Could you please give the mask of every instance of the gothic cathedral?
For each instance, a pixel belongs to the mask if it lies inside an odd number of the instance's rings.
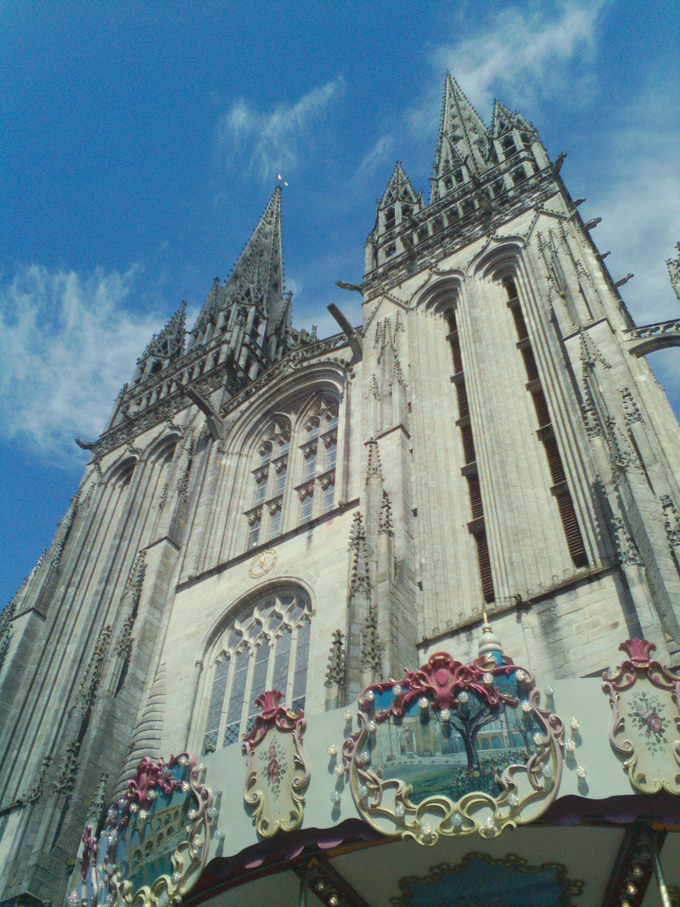
[[[98,440],[78,442],[92,452],[89,465],[53,540],[0,619],[0,903],[56,904],[66,895],[86,821],[96,828],[100,812],[123,791],[140,761],[188,751],[201,759],[240,758],[241,742],[257,722],[261,694],[278,689],[288,709],[313,717],[352,705],[368,685],[415,669],[442,651],[463,663],[474,661],[482,628],[530,671],[559,680],[600,675],[613,661],[619,639],[653,640],[659,660],[670,665],[680,649],[680,430],[644,353],[677,342],[677,331],[635,326],[584,221],[532,124],[497,101],[488,129],[452,78],[447,76],[429,200],[424,199],[398,162],[383,194],[366,245],[363,284],[339,284],[338,334],[324,339],[293,327],[282,267],[281,189],[277,186],[227,282],[214,281],[196,323],[186,330],[184,305],[148,344]],[[341,314],[343,291],[363,295],[363,324],[353,328]]]

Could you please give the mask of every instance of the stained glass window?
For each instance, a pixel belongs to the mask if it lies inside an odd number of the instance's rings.
[[[252,724],[257,712],[253,701],[266,690],[277,689],[284,693],[284,701],[296,709],[303,708],[305,700],[310,639],[310,599],[302,589],[289,587],[276,592],[270,592],[251,603],[245,611],[240,611],[224,631],[216,649],[212,663],[211,691],[203,743],[204,755],[239,741]]]

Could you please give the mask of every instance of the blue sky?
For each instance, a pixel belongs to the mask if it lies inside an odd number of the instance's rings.
[[[638,324],[680,316],[664,264],[680,238],[680,19],[675,2],[624,0],[428,2],[304,2],[41,2],[0,0],[0,325],[0,422],[2,559],[0,606],[10,598],[52,536],[87,461],[72,437],[95,438],[148,339],[186,299],[195,314],[216,276],[226,279],[282,172],[289,185],[284,194],[284,246],[287,286],[294,291],[294,322],[299,328],[317,324],[320,334],[335,332],[325,306],[336,301],[356,323],[362,318],[355,296],[336,289],[335,280],[361,280],[364,242],[395,161],[399,158],[416,187],[428,192],[445,72],[449,68],[487,123],[496,96],[536,124],[551,156],[568,151],[562,174],[573,196],[586,195],[583,215],[604,218],[593,235],[616,278],[631,271],[637,275],[621,292]],[[680,412],[680,350],[655,355],[653,365]]]

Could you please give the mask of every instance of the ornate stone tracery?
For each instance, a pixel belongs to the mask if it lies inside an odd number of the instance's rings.
[[[202,749],[206,754],[237,742],[243,733],[249,733],[258,711],[251,704],[246,719],[242,715],[243,698],[250,704],[265,691],[266,678],[285,670],[282,678],[288,681],[289,696],[293,708],[304,707],[310,634],[311,604],[309,597],[301,588],[290,586],[260,594],[226,624],[212,647],[211,665],[212,685]],[[257,690],[252,679],[248,683],[248,666],[251,661],[260,665],[261,686]],[[235,693],[232,686],[238,676],[241,685]]]

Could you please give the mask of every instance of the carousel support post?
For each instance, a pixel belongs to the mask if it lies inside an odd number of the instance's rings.
[[[300,881],[298,907],[307,907],[308,901],[308,885],[309,867],[307,866],[301,874]]]
[[[661,900],[663,907],[672,907],[668,889],[665,883],[660,857],[659,848],[652,842],[651,851],[655,872]]]

